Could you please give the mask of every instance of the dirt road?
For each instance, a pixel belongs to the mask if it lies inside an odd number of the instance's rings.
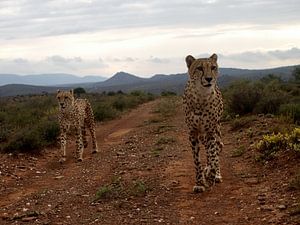
[[[159,100],[145,104],[123,116],[119,119],[98,125],[97,136],[100,152],[92,156],[89,147],[84,153],[84,161],[80,163],[75,162],[73,149],[75,149],[74,142],[68,146],[68,155],[66,163],[62,164],[58,163],[58,149],[49,149],[39,156],[16,155],[18,156],[1,155],[0,212],[0,224],[158,224],[224,224],[228,225],[243,224],[247,225],[274,224],[299,224],[299,213],[292,213],[295,208],[299,207],[299,192],[288,189],[289,180],[296,170],[297,165],[285,163],[290,159],[282,159],[278,165],[263,165],[255,162],[250,145],[258,137],[248,138],[245,130],[231,131],[229,125],[225,123],[223,129],[225,147],[221,155],[221,166],[223,177],[223,183],[216,185],[206,192],[201,194],[192,194],[192,188],[194,184],[194,168],[181,108],[177,107],[176,113],[168,118],[154,112]],[[245,146],[246,151],[238,157],[233,157],[233,152],[241,146]]]

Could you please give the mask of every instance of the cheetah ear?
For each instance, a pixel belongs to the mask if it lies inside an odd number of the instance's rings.
[[[60,91],[61,90],[57,89],[57,93],[60,93]]]
[[[214,53],[211,57],[210,55],[210,59],[214,60],[212,61],[216,63],[217,61],[218,56]]]
[[[190,68],[190,67],[195,60],[195,58],[193,56],[189,55],[185,58],[186,63],[188,68]]]
[[[74,94],[73,89],[71,89],[70,92],[72,95]]]

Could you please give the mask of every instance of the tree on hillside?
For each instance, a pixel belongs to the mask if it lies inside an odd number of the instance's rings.
[[[296,67],[293,72],[292,74],[294,78],[297,83],[300,83],[300,67]]]
[[[262,78],[260,80],[265,83],[269,83],[275,81],[282,82],[282,80],[280,76],[272,74],[267,74],[269,75],[265,76]]]
[[[80,97],[80,95],[86,93],[85,89],[81,87],[76,88],[74,90],[74,94],[78,97]]]

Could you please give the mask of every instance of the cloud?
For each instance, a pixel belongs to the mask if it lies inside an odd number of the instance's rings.
[[[65,58],[59,55],[56,55],[52,56],[48,57],[47,56],[46,61],[53,63],[63,64],[70,63],[80,63],[82,62],[82,58],[80,57],[69,58]]]
[[[13,60],[14,63],[19,64],[25,64],[29,62],[27,59],[21,58],[17,58]]]
[[[99,59],[88,59],[84,60],[80,57],[76,57],[70,58],[64,57],[57,55],[53,56],[49,56],[44,59],[40,60],[30,60],[22,58],[10,59],[1,59],[0,62],[1,72],[2,74],[6,73],[11,74],[33,74],[56,73],[67,73],[79,75],[90,75],[94,74],[99,75],[111,75],[105,71],[108,67],[109,69],[109,65],[103,61],[99,61]]]
[[[110,59],[112,58],[108,58],[107,60],[113,62],[134,62],[138,60],[138,58],[128,57],[119,58],[117,57],[113,57],[115,58]]]
[[[287,65],[300,64],[300,49],[296,47],[292,48],[283,50],[256,51],[249,51],[233,54],[224,55],[222,54],[219,55],[220,59],[219,59],[223,64],[227,66],[236,65],[240,65],[240,67],[251,68],[262,68],[275,67]]]
[[[150,59],[148,59],[149,62],[161,64],[165,64],[170,62],[170,60],[166,58],[162,58],[156,57],[151,56]]]
[[[72,1],[62,0],[25,0],[21,1],[0,1],[0,31],[2,39],[9,39],[30,38],[44,36],[55,36],[59,35],[101,31],[110,29],[150,27],[189,27],[200,28],[225,24],[264,24],[265,26],[274,25],[294,23],[300,20],[300,4],[294,0],[269,0],[253,1],[247,0],[243,1],[233,0],[172,0],[168,1],[152,0],[145,1],[131,0],[103,0],[99,1],[93,0],[76,0]]]
[[[81,57],[83,56],[66,57],[62,55],[52,55],[39,60],[32,60],[24,58],[0,59],[0,63],[1,73],[18,74],[31,74],[54,73],[69,73],[79,75],[95,75],[110,76],[119,71],[124,71],[141,76],[148,77],[154,74],[173,74],[186,72],[186,67],[184,59],[185,55],[181,57],[162,57],[154,56],[137,58],[129,56],[116,58],[96,57],[93,59]],[[296,47],[286,49],[277,49],[253,51],[246,51],[232,54],[228,54],[220,52],[216,52],[219,57],[218,61],[220,67],[229,67],[254,69],[267,68],[291,65],[295,65],[300,63],[300,48]],[[204,54],[195,54],[194,56],[198,58],[210,57],[212,53],[208,53]]]

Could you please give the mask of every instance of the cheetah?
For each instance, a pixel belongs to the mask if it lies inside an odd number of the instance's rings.
[[[79,161],[83,161],[83,150],[87,147],[88,143],[86,137],[86,126],[89,130],[92,138],[92,152],[94,153],[98,152],[96,137],[96,133],[95,122],[93,113],[91,105],[87,99],[75,99],[74,96],[73,90],[67,91],[62,91],[58,90],[56,98],[58,102],[59,108],[59,113],[58,118],[60,126],[60,134],[61,152],[62,156],[59,162],[64,162],[66,159],[66,153],[67,133],[71,126],[74,126],[76,131],[77,156]]]
[[[222,182],[219,161],[219,154],[223,148],[223,144],[221,140],[220,121],[223,110],[223,102],[221,93],[217,85],[216,80],[218,76],[217,54],[214,54],[208,58],[202,58],[196,59],[192,56],[188,55],[185,60],[187,65],[189,78],[187,82],[183,96],[183,105],[185,113],[185,121],[187,125],[189,134],[189,139],[192,150],[196,173],[196,183],[192,190],[195,192],[203,192],[208,187],[213,185],[217,182]],[[201,142],[204,146],[206,151],[207,163],[205,168],[202,167],[199,154]]]

